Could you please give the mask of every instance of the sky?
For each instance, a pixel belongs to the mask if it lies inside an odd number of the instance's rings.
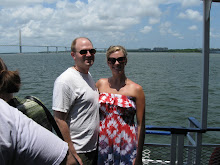
[[[71,43],[74,38],[82,36],[87,37],[92,41],[95,48],[107,48],[111,45],[121,45],[128,49],[148,48],[152,49],[155,47],[165,47],[172,49],[202,48],[203,37],[203,1],[199,0],[21,0],[0,0],[0,45],[12,45],[19,44],[19,29],[21,32],[22,44],[27,45],[32,45],[65,46],[70,47]],[[220,3],[213,3],[211,8],[210,39],[210,48],[220,48]]]

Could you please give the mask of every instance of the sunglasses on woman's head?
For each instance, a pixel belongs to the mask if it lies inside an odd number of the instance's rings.
[[[121,64],[125,63],[126,59],[126,57],[121,57],[117,58],[108,58],[108,62],[112,63],[110,64],[115,64],[116,60],[117,61]]]
[[[92,56],[93,55],[97,52],[96,51],[95,49],[88,49],[90,50],[82,49],[84,50],[81,50],[78,52],[82,55],[86,55],[89,50],[89,52]]]

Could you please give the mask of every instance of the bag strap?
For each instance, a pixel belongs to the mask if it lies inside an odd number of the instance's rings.
[[[37,103],[41,106],[42,106],[46,114],[48,120],[54,129],[58,137],[60,137],[63,141],[64,139],[56,122],[54,118],[51,114],[50,112],[42,102],[36,98],[32,96],[27,96],[24,98],[29,99]],[[75,156],[71,153],[75,160],[77,164],[78,165],[80,165],[78,161]]]
[[[64,139],[56,122],[54,118],[51,114],[50,112],[42,102],[36,98],[32,96],[27,96],[24,98],[29,99],[35,102],[41,106],[42,106],[44,110],[48,120],[54,129],[58,137],[60,137],[63,141]]]

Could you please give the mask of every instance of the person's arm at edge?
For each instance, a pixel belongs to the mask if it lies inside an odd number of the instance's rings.
[[[70,131],[68,126],[65,120],[66,116],[66,113],[61,112],[57,111],[54,111],[54,118],[63,136],[64,140],[65,141],[67,142],[69,147],[69,151],[66,160],[67,158],[67,163],[65,164],[72,164],[74,161],[76,165],[77,163],[74,158],[75,157],[78,161],[80,164],[81,165],[83,164],[81,159],[80,158],[77,154],[70,137]]]
[[[136,165],[144,164],[142,162],[142,153],[144,144],[145,134],[145,97],[144,92],[141,86],[139,86],[137,87],[136,98],[136,108],[137,110],[136,115],[137,119],[138,133],[138,140],[137,155],[135,161],[132,163]]]

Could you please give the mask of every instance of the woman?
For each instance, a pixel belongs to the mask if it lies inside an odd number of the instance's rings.
[[[47,115],[49,118],[50,114],[46,114],[43,107],[36,102],[29,99],[19,99],[18,97],[14,98],[13,94],[19,92],[21,84],[21,80],[18,71],[10,71],[8,70],[6,65],[0,57],[0,98],[2,99],[10,105],[18,109],[30,118],[31,118],[36,122],[51,131],[52,131],[52,126],[50,122],[54,118],[51,116],[52,119],[48,120]]]
[[[34,165],[43,164],[73,164],[75,161],[71,154],[67,156],[68,144],[63,141],[55,135],[37,124],[32,120],[27,117],[16,108],[11,107],[5,102],[11,102],[13,99],[13,93],[18,92],[20,88],[21,83],[19,73],[16,71],[11,71],[7,70],[7,67],[0,57],[0,118],[0,127],[1,125],[0,134],[0,164],[36,164]],[[43,116],[40,117],[43,118]]]
[[[99,101],[100,105],[100,128],[98,156],[98,164],[115,164],[113,165],[122,164],[138,164],[138,165],[142,164],[142,153],[144,141],[145,133],[145,96],[142,87],[134,82],[127,78],[125,74],[125,66],[127,62],[127,53],[124,47],[120,46],[112,46],[108,48],[106,55],[108,65],[112,72],[112,77],[108,78],[103,78],[99,80],[96,84],[98,89],[100,93]],[[136,113],[137,127],[133,120]]]

